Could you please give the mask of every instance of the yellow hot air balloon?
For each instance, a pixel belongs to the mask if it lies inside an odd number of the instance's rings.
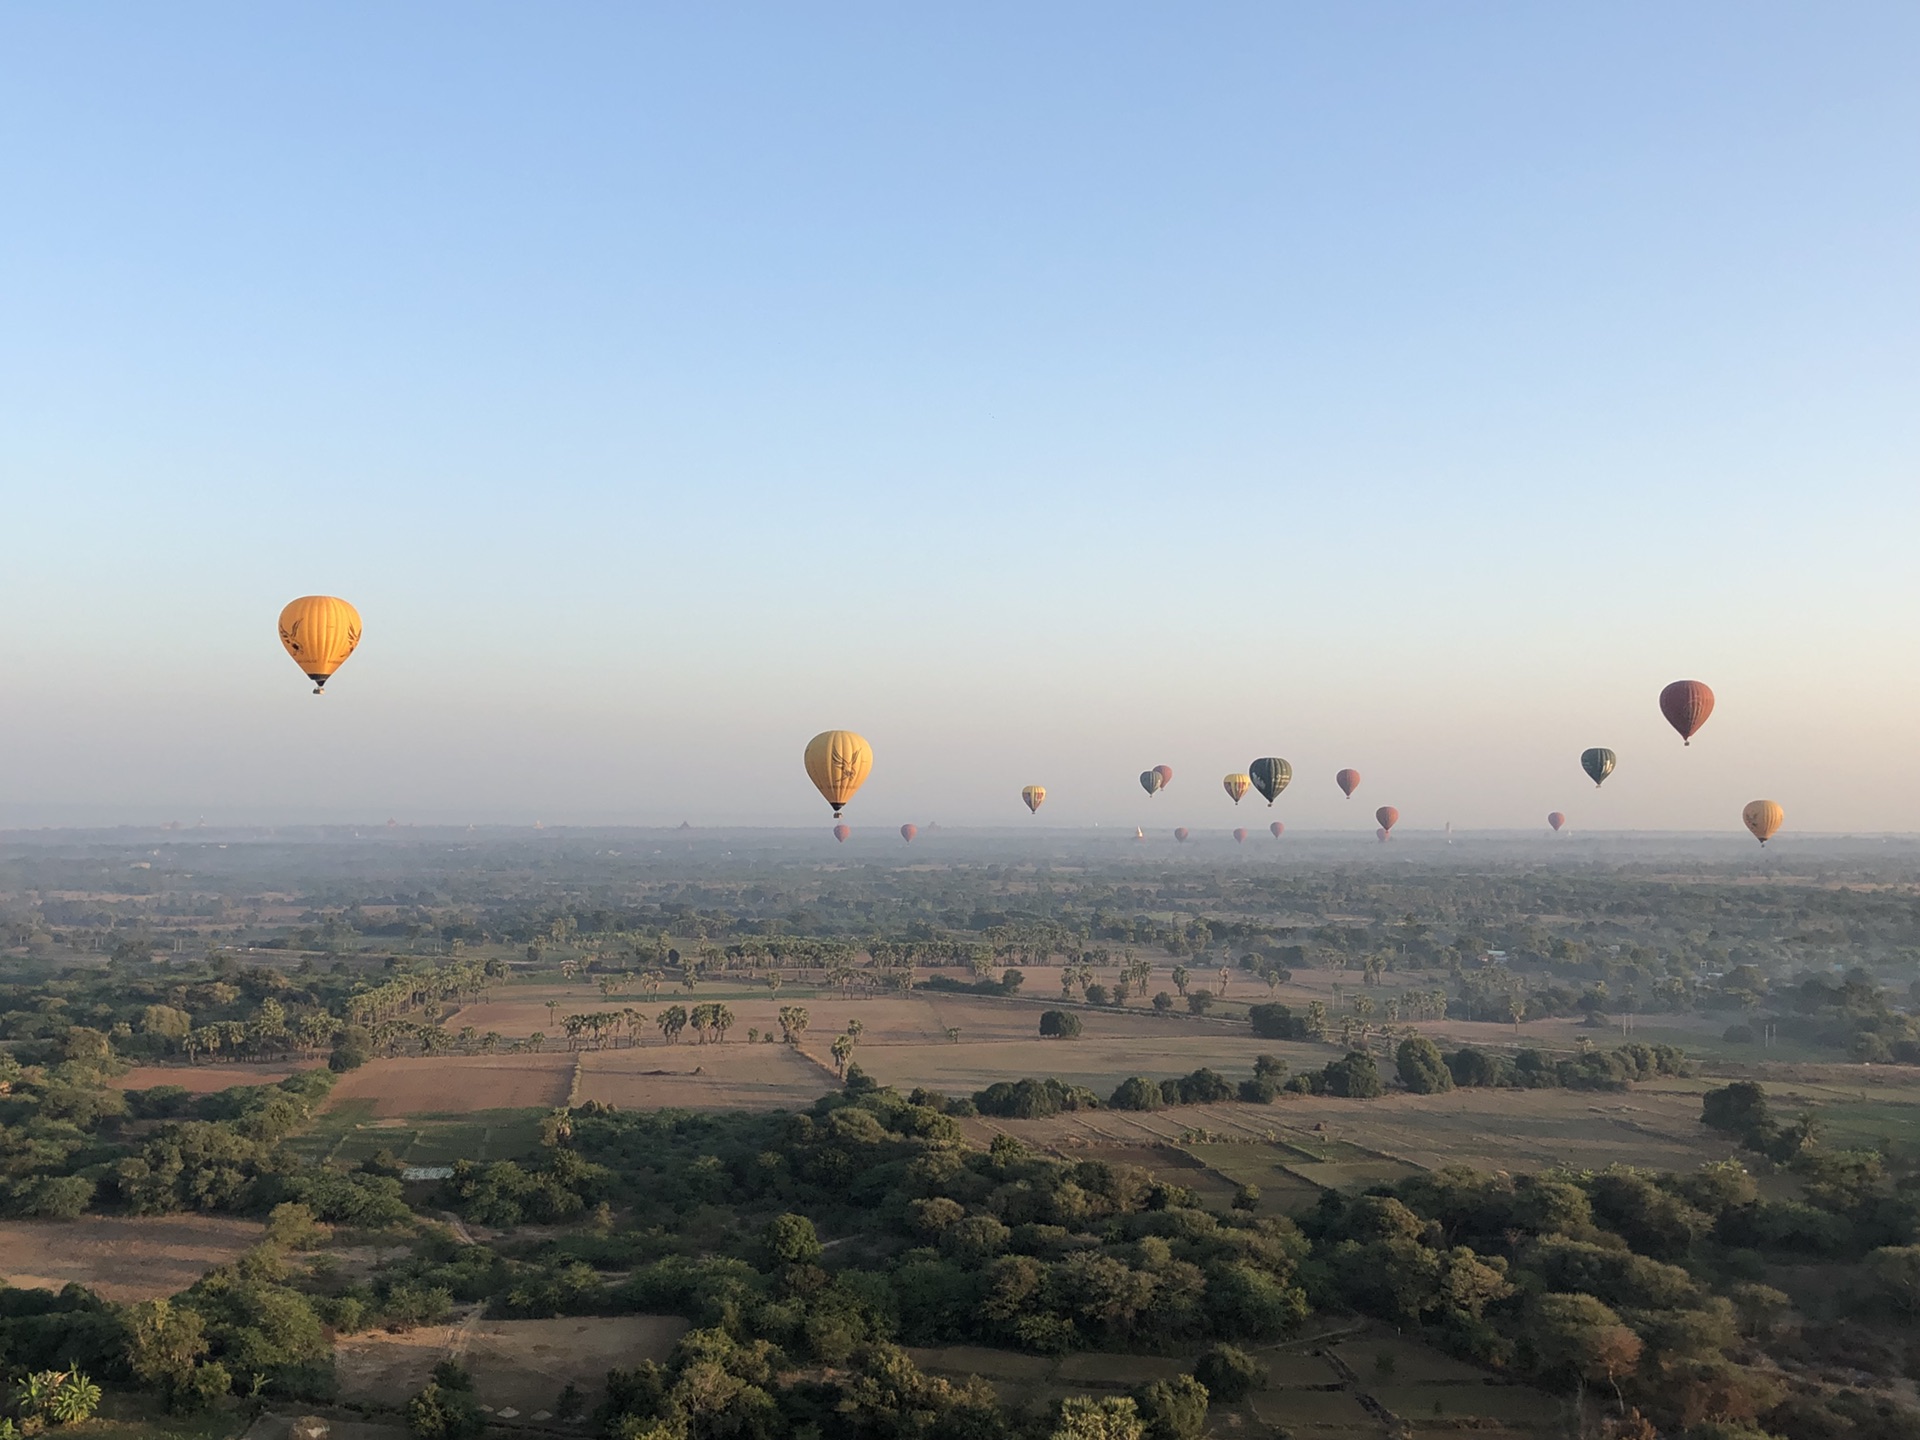
[[[1251,777],[1243,773],[1229,773],[1223,779],[1223,787],[1236,805],[1252,787]]]
[[[1770,800],[1755,800],[1745,805],[1742,816],[1743,822],[1763,847],[1784,823],[1784,811],[1780,805]]]
[[[864,738],[850,731],[834,730],[816,735],[806,747],[804,761],[807,773],[837,816],[866,780],[872,768],[873,758],[871,747]]]
[[[349,602],[333,596],[304,596],[289,603],[280,614],[278,625],[280,642],[305,674],[315,682],[313,694],[320,695],[327,680],[351,655],[360,641],[362,630],[361,616]]]
[[[1021,797],[1031,812],[1036,812],[1045,801],[1047,793],[1045,787],[1038,785],[1027,785],[1021,792]]]

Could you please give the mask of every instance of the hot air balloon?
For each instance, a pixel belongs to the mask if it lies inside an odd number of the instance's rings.
[[[304,596],[283,607],[278,624],[279,637],[284,648],[314,684],[313,694],[321,695],[327,679],[352,655],[362,635],[362,623],[358,612],[349,602],[334,596]]]
[[[1598,788],[1615,768],[1618,759],[1612,750],[1601,747],[1595,747],[1584,750],[1580,758],[1581,767]]]
[[[1689,746],[1692,735],[1702,727],[1713,711],[1714,695],[1706,684],[1696,681],[1676,681],[1665,687],[1660,694],[1659,703],[1663,715]]]
[[[1557,833],[1562,829],[1566,821],[1565,815],[1561,812],[1556,811],[1550,813],[1547,818],[1547,822],[1552,830]]]
[[[1162,788],[1170,784],[1173,777],[1173,772],[1170,766],[1163,764],[1153,767],[1155,772],[1159,775]]]
[[[865,739],[850,731],[834,730],[817,734],[807,745],[804,757],[805,768],[810,778],[831,806],[836,816],[864,783],[872,768],[873,758],[871,747]]]
[[[1231,773],[1223,777],[1223,787],[1236,805],[1252,786],[1250,775],[1238,773]]]
[[[1281,837],[1284,833],[1284,826],[1282,822],[1276,821],[1269,826],[1270,832],[1275,838]]]
[[[1381,828],[1390,832],[1399,819],[1399,812],[1393,806],[1382,806],[1376,812],[1376,819]]]
[[[1142,772],[1139,778],[1140,783],[1150,796],[1158,792],[1163,786],[1164,782],[1158,769],[1152,769]]]
[[[1036,812],[1045,801],[1047,793],[1045,787],[1038,785],[1028,785],[1021,791],[1021,797],[1031,812]]]
[[[910,822],[899,827],[903,841],[911,843],[918,833],[918,827]]]
[[[1742,815],[1743,822],[1763,847],[1775,834],[1784,822],[1784,812],[1781,806],[1770,800],[1755,800],[1745,806]]]
[[[1264,757],[1251,763],[1248,772],[1254,787],[1267,801],[1270,806],[1291,781],[1292,771],[1289,761],[1276,757]]]
[[[1190,832],[1186,827],[1178,827],[1174,832],[1174,836],[1177,842],[1185,843],[1188,840]]]
[[[1134,839],[1137,841],[1145,841],[1145,837],[1143,829],[1136,827],[1136,833]]]
[[[850,827],[843,823],[834,826],[832,833],[837,842],[844,843],[852,833]]]
[[[1244,843],[1247,837],[1248,832],[1243,828],[1236,828],[1232,833],[1237,843]]]
[[[1350,768],[1339,770],[1336,776],[1336,782],[1349,799],[1360,784],[1361,777],[1358,771]]]

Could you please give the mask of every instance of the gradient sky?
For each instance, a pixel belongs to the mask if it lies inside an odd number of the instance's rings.
[[[1367,823],[1359,801],[1397,803],[1407,826],[1532,826],[1560,807],[1582,828],[1733,828],[1745,800],[1775,797],[1800,831],[1911,828],[1920,809],[1920,563],[1920,6],[1148,4],[9,6],[0,9],[0,598],[0,824],[279,819],[825,823],[798,756],[815,729],[860,728],[880,754],[854,824],[1014,822],[1021,783],[1050,785],[1040,824],[1233,824],[1218,776],[1265,752],[1290,757],[1299,776],[1277,813],[1299,828]],[[362,650],[317,701],[273,638],[280,605],[315,590],[352,598],[367,624]],[[1707,679],[1721,707],[1688,752],[1656,714],[1662,684]],[[1597,796],[1576,768],[1587,744],[1619,750],[1620,772]],[[1148,803],[1133,776],[1164,760],[1176,786]],[[1329,778],[1350,763],[1368,778],[1350,807]]]

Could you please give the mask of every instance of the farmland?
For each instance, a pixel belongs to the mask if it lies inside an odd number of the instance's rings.
[[[0,1220],[0,1283],[22,1288],[41,1287],[58,1290],[69,1284],[81,1284],[112,1301],[129,1302],[177,1293],[214,1267],[234,1260],[261,1238],[260,1224],[228,1217],[175,1215],[158,1217],[87,1216],[72,1222]]]

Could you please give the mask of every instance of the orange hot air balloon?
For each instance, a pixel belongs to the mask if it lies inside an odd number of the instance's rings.
[[[1248,833],[1244,828],[1236,828],[1232,833],[1237,843],[1244,843],[1247,837]]]
[[[843,823],[834,826],[832,833],[837,842],[844,843],[852,833],[850,827]]]
[[[1028,785],[1021,791],[1021,798],[1032,813],[1036,813],[1045,801],[1047,793],[1045,787],[1038,785]]]
[[[1177,842],[1185,843],[1188,840],[1190,832],[1186,827],[1178,827],[1174,832],[1174,836]]]
[[[1252,787],[1252,781],[1249,775],[1241,773],[1231,773],[1222,778],[1223,788],[1236,805]]]
[[[804,766],[809,777],[829,803],[835,816],[839,816],[844,806],[860,788],[871,772],[873,761],[872,749],[863,737],[844,729],[819,733],[808,744],[804,753]]]
[[[1692,734],[1697,733],[1711,715],[1714,705],[1714,694],[1708,686],[1698,681],[1676,681],[1665,687],[1659,695],[1659,705],[1663,715],[1689,746]]]
[[[1359,785],[1361,778],[1358,771],[1350,768],[1339,770],[1336,776],[1336,782],[1346,796],[1350,798]]]
[[[1162,788],[1170,784],[1173,777],[1173,772],[1170,766],[1163,764],[1154,767],[1154,772],[1160,776]]]
[[[1561,812],[1556,811],[1550,813],[1547,818],[1548,823],[1553,831],[1557,833],[1562,829],[1566,822],[1566,816]]]
[[[279,638],[287,652],[314,683],[313,694],[320,695],[327,680],[352,655],[362,636],[361,616],[350,603],[337,597],[316,595],[297,598],[284,607],[278,621]]]
[[[1284,833],[1285,828],[1282,822],[1276,821],[1269,826],[1270,832],[1275,838],[1281,837]]]
[[[1770,800],[1755,800],[1745,805],[1742,816],[1743,822],[1763,847],[1775,834],[1784,822],[1784,812],[1781,806]]]
[[[1399,819],[1399,812],[1393,806],[1382,806],[1376,812],[1376,819],[1381,828],[1390,832]]]
[[[916,825],[908,823],[900,826],[900,832],[904,842],[910,842],[918,835],[918,829]]]

